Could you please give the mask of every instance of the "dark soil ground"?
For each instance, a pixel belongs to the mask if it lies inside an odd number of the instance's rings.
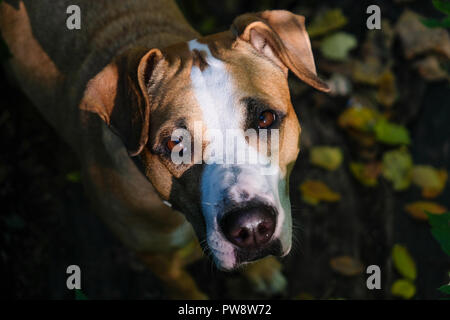
[[[74,154],[47,123],[22,93],[0,72],[0,204],[0,262],[2,266],[1,295],[6,298],[21,299],[74,299],[74,294],[66,289],[66,267],[74,263],[81,267],[83,292],[91,299],[164,299],[161,284],[138,260],[135,255],[118,242],[90,208],[81,183],[66,176],[80,169]],[[336,298],[359,299],[392,298],[389,285],[400,276],[393,269],[390,254],[393,243],[403,243],[410,251],[417,264],[416,299],[433,299],[441,296],[436,288],[447,282],[450,262],[431,235],[428,224],[411,219],[403,210],[404,204],[419,199],[420,190],[413,188],[401,193],[394,193],[389,183],[382,179],[380,185],[374,189],[363,187],[353,178],[345,166],[332,173],[309,165],[307,145],[302,151],[291,178],[291,196],[294,218],[301,227],[295,235],[299,242],[290,255],[283,260],[285,274],[289,281],[288,298],[303,293],[321,299]],[[426,84],[418,80],[417,98],[402,102],[399,108],[404,108],[404,122],[410,131],[413,142],[411,150],[415,162],[450,169],[450,93],[448,83]],[[338,145],[343,149],[345,160],[352,157],[352,147],[345,134],[336,124],[336,116],[346,101],[320,96],[311,90],[293,95],[292,99],[303,127],[304,139],[312,144]],[[192,0],[179,0],[181,7],[196,28],[213,32],[225,29],[238,13],[261,10],[261,6],[294,10],[298,8],[297,1],[250,1],[243,4],[238,1],[229,1],[222,7],[213,2],[207,4]],[[236,287],[240,280],[236,274],[229,275],[211,268],[211,263],[206,258],[192,265],[190,270],[204,290],[211,298],[253,297],[244,285]],[[347,277],[334,273],[330,267],[329,260],[338,255],[350,255],[362,261],[365,266],[373,264],[379,265],[382,271],[382,290],[367,291],[365,273],[355,277]],[[301,201],[298,185],[307,178],[318,178],[342,194],[343,199],[335,204],[322,204],[312,208]],[[343,8],[351,23],[345,28],[361,39],[365,33],[365,2],[359,1],[321,1],[320,4]],[[405,5],[394,5],[383,1],[382,12],[386,18],[395,20]],[[415,1],[409,6],[424,15],[433,16],[433,7],[425,1]],[[450,189],[449,184],[436,201],[450,208]],[[313,14],[318,7],[317,1],[302,1],[302,6],[309,10],[304,15]],[[410,76],[407,64],[399,62],[399,67]]]

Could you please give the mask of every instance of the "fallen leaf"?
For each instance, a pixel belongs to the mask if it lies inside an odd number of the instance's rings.
[[[432,0],[432,2],[435,8],[445,14],[450,15],[450,2],[447,0]]]
[[[336,147],[322,146],[311,147],[310,156],[310,162],[315,165],[331,171],[335,170],[341,165],[343,158],[342,152],[340,148]]]
[[[378,85],[381,78],[387,69],[381,62],[377,57],[369,56],[362,61],[357,60],[353,62],[352,67],[352,75],[353,81],[374,86]]]
[[[450,295],[450,285],[444,285],[440,287],[437,289],[443,293]]]
[[[320,201],[329,202],[338,202],[341,198],[340,194],[333,191],[325,184],[323,182],[315,180],[307,180],[300,185],[300,190],[302,194],[302,199],[306,202],[312,205],[317,205]]]
[[[406,247],[399,244],[394,244],[392,251],[392,256],[395,268],[400,274],[406,278],[411,280],[415,280],[417,276],[417,272],[415,263],[409,252]]]
[[[416,185],[422,188],[422,196],[426,198],[433,198],[441,194],[445,186],[448,177],[448,173],[445,169],[439,170],[427,165],[415,165],[412,171],[412,182]]]
[[[411,156],[407,150],[402,148],[400,149],[386,152],[383,156],[382,163],[382,173],[385,178],[393,183],[394,190],[399,191],[407,189],[411,183],[411,177],[413,164]]]
[[[426,26],[430,28],[438,28],[436,27],[445,28],[450,28],[450,15],[449,17],[445,17],[445,18],[441,20],[432,18],[427,18],[421,19],[421,22]]]
[[[414,66],[423,78],[428,81],[438,81],[446,79],[449,79],[449,76],[445,70],[441,67],[438,59],[434,56],[428,56],[414,63]]]
[[[357,42],[356,38],[352,35],[348,33],[344,32],[338,32],[331,35],[322,40],[321,46],[320,48],[322,53],[324,57],[331,60],[342,61],[346,60],[348,57],[348,52],[353,49],[357,46]]]
[[[391,107],[396,100],[398,95],[395,81],[395,77],[391,70],[387,70],[389,71],[384,72],[382,76],[378,79],[378,91],[376,95],[376,98],[378,102],[386,107]]]
[[[334,258],[330,260],[330,265],[333,270],[345,276],[353,276],[361,274],[363,272],[364,268],[363,264],[358,260],[349,256],[340,256]]]
[[[392,295],[396,296],[401,297],[404,299],[410,299],[414,296],[416,292],[416,288],[414,284],[410,281],[405,279],[399,279],[394,282],[391,288],[391,291]]]
[[[379,113],[374,109],[365,107],[353,106],[349,108],[339,115],[338,122],[339,126],[343,128],[352,128],[360,131],[367,132],[371,132],[376,124],[379,117]]]
[[[382,169],[381,163],[377,162],[366,163],[356,162],[350,162],[350,170],[355,178],[362,184],[369,187],[376,186],[378,182],[378,177],[381,173]]]
[[[428,220],[428,217],[426,213],[427,212],[434,214],[442,214],[446,212],[448,210],[444,206],[437,204],[433,202],[425,201],[418,201],[405,205],[404,210],[409,213],[413,218],[420,220]]]
[[[429,214],[428,215],[429,222],[432,228],[431,231],[434,238],[438,241],[442,248],[444,252],[448,255],[450,255],[450,212],[439,215]]]
[[[447,31],[442,28],[428,28],[422,24],[421,17],[417,14],[409,10],[405,10],[400,17],[396,25],[395,29],[401,40],[403,47],[405,57],[410,59],[418,55],[430,52],[435,52],[443,55],[448,59],[450,59],[450,37]]]
[[[311,23],[308,27],[308,33],[311,38],[318,36],[323,35],[341,27],[347,24],[347,19],[343,14],[341,9],[333,9],[327,10],[322,12],[315,16]]]
[[[410,138],[408,130],[403,126],[395,124],[384,119],[380,119],[380,120],[376,122],[374,128],[376,140],[383,143],[391,145],[405,144],[407,145],[411,143]]]

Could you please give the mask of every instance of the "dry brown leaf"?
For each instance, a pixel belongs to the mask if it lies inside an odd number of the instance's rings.
[[[378,177],[382,171],[382,166],[380,162],[363,163],[355,162],[350,162],[350,169],[355,178],[362,184],[369,187],[376,186],[378,181]]]
[[[389,71],[384,72],[380,78],[378,84],[378,91],[376,95],[376,98],[379,103],[386,107],[391,107],[396,100],[398,95],[397,91],[397,87],[395,81],[395,77],[391,70],[387,70]]]
[[[340,256],[334,258],[330,260],[330,265],[333,270],[343,275],[348,276],[355,276],[360,274],[363,272],[364,268],[363,264],[358,260],[349,256]]]
[[[413,11],[405,10],[397,22],[395,29],[399,36],[402,42],[405,56],[409,59],[421,54],[429,52],[435,52],[443,55],[448,59],[450,59],[450,37],[446,29],[440,28],[429,28],[423,25],[420,19],[421,17]]]
[[[420,220],[428,220],[428,217],[425,211],[435,214],[442,214],[446,212],[447,208],[433,202],[425,201],[418,201],[405,205],[404,209],[407,212],[414,218]]]
[[[423,78],[428,81],[439,81],[445,79],[449,79],[449,76],[444,69],[441,68],[439,61],[435,56],[429,56],[417,61],[414,65],[415,67]]]

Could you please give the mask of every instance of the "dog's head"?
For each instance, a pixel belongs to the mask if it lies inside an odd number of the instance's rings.
[[[209,250],[218,267],[229,271],[244,263],[269,255],[285,256],[291,248],[292,227],[288,185],[289,175],[299,151],[300,126],[290,100],[287,78],[289,70],[306,83],[321,91],[328,91],[328,87],[317,76],[309,39],[304,24],[304,17],[285,11],[266,11],[259,13],[239,16],[228,31],[161,49],[137,50],[95,79],[88,85],[88,89],[97,95],[106,82],[105,77],[127,71],[117,78],[124,83],[112,109],[97,111],[122,138],[132,157],[137,156],[144,172],[162,198],[184,213],[193,226],[203,246]]]

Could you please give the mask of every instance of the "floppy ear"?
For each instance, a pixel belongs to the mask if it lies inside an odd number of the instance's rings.
[[[330,90],[327,84],[317,76],[315,65],[310,42],[305,26],[305,17],[293,14],[291,12],[283,10],[270,10],[257,13],[244,14],[235,19],[232,26],[232,32],[242,40],[249,42],[257,51],[276,62],[280,62],[302,80],[318,90],[326,92]]]
[[[94,78],[88,82],[80,107],[81,109],[97,113],[115,133],[121,137],[131,157],[139,154],[147,143],[150,117],[150,99],[149,92],[151,87],[155,84],[157,76],[155,71],[164,59],[161,50],[136,48],[119,57],[112,63],[107,66]]]

